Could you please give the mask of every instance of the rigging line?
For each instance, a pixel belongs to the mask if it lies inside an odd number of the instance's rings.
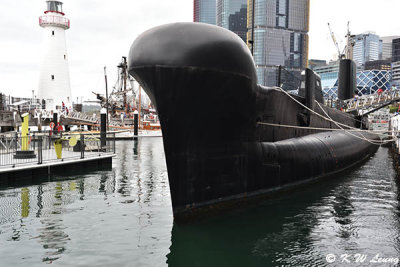
[[[276,88],[280,90],[290,97],[290,98],[303,107],[311,112],[324,119],[325,120],[330,121],[334,123],[340,128],[343,130],[345,130],[343,128],[338,125],[342,125],[351,129],[359,129],[340,123],[335,121],[330,118],[325,117],[304,105],[293,97],[288,93],[281,88],[277,87]],[[364,138],[362,138],[353,134],[349,133],[351,135],[362,140],[369,142],[372,144],[377,145],[384,143],[387,143],[384,141],[380,141],[377,144],[375,140],[371,141],[367,139],[361,134]],[[379,135],[378,133],[375,133],[364,130],[361,131],[369,132],[370,134]],[[387,141],[390,142],[391,142],[391,140]]]
[[[323,112],[324,112],[327,117],[332,120],[332,119],[326,111],[320,104],[319,102],[315,100],[315,101]],[[390,137],[392,136],[389,134],[385,134],[389,131],[382,130],[378,132],[382,132],[381,136]],[[366,132],[367,132],[371,134],[377,134],[378,131],[360,130]],[[362,123],[363,122],[355,119],[354,120]],[[335,123],[339,128],[341,128],[336,122]],[[343,116],[345,114],[344,112]],[[355,127],[354,129],[356,129]]]
[[[348,118],[357,122],[362,122],[362,121],[355,118],[351,116],[347,113],[344,112],[343,115],[344,116]],[[313,100],[318,103],[320,103],[316,100]]]
[[[303,129],[313,130],[330,131],[347,131],[344,129],[326,128],[311,127],[299,126],[292,125],[278,124],[277,124],[261,122],[257,122],[257,124],[276,127],[290,128]],[[351,131],[362,131],[360,130],[348,130]]]
[[[277,89],[281,91],[291,98],[291,99],[297,103],[301,106],[318,116],[324,119],[325,120],[332,122],[336,124],[336,123],[343,126],[344,127],[346,127],[350,129],[358,129],[335,121],[320,114],[311,109],[300,102],[288,93],[281,88],[277,87],[274,87]],[[378,133],[371,132],[366,130],[362,130],[368,132],[372,134],[379,135]]]
[[[360,135],[363,137],[360,137],[342,128],[339,124],[335,122],[336,125],[350,135],[359,139],[364,140],[372,144],[376,145],[380,145],[381,143],[381,141],[380,140],[378,144],[378,141],[368,139],[364,136],[362,132],[360,132]],[[331,119],[330,117],[325,110],[321,107],[320,103],[318,103],[319,106],[323,111],[327,117]]]
[[[282,124],[278,124],[262,122],[257,122],[257,124],[276,127],[290,128],[303,129],[313,130],[330,131],[344,131],[357,132],[361,132],[365,130],[357,129],[351,129],[353,130],[347,129],[349,130],[344,129],[326,128],[310,127],[302,126],[288,125]]]

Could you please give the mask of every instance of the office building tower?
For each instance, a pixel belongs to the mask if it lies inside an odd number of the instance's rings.
[[[313,70],[314,69],[319,67],[323,67],[327,65],[327,64],[326,60],[310,59],[308,62],[308,67]]]
[[[356,63],[358,68],[363,69],[367,61],[372,61],[379,60],[382,55],[382,43],[379,36],[371,32],[361,34],[357,35],[354,38],[353,59]]]
[[[288,85],[287,90],[297,89],[299,84],[301,70],[307,66],[308,58],[308,38],[309,24],[310,0],[255,0],[257,1],[249,0],[248,7],[248,44],[253,53],[256,66],[259,83],[268,86],[274,86],[279,85],[284,87]],[[292,74],[284,77],[287,72],[282,72],[282,68],[277,66],[282,66]]]
[[[391,60],[377,60],[375,61],[369,61],[365,63],[365,70],[384,70],[391,71]]]
[[[400,36],[384,36],[386,37],[381,37],[382,43],[382,60],[392,60],[392,48],[393,40],[399,38],[400,38]]]
[[[234,32],[241,37],[244,42],[246,42],[247,32],[247,0],[217,0],[217,25],[230,30]]]
[[[194,16],[193,21],[195,22],[199,22],[216,25],[216,0],[194,0]]]
[[[399,88],[400,86],[400,61],[397,61],[392,63],[392,81],[393,85],[394,85]]]
[[[392,62],[399,62],[400,60],[400,38],[399,38],[392,40]]]

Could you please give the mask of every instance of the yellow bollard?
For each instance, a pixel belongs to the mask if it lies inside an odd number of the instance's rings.
[[[55,141],[54,144],[55,149],[57,157],[57,159],[61,159],[62,157],[62,141],[59,139]]]
[[[21,132],[22,144],[22,151],[27,151],[29,148],[29,138],[28,134],[29,130],[29,115],[28,113],[24,113],[22,116],[23,119]]]
[[[29,190],[28,188],[25,188],[21,189],[21,217],[25,218],[28,217],[29,213],[30,206],[29,204],[30,200],[29,199]]]

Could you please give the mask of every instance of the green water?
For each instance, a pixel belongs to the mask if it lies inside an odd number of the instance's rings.
[[[38,181],[24,185],[9,185],[0,189],[0,266],[45,266],[49,264],[58,266],[355,266],[355,254],[366,254],[366,260],[357,266],[393,266],[389,264],[369,262],[378,254],[382,258],[400,257],[400,204],[399,183],[392,166],[392,161],[386,148],[380,148],[374,157],[357,169],[328,181],[321,182],[300,191],[203,221],[179,226],[173,223],[168,181],[162,142],[162,138],[147,138],[138,142],[117,142],[118,157],[113,160],[113,170],[64,177],[54,177],[49,181]],[[326,260],[327,254],[335,254],[336,262],[328,264]],[[349,254],[350,263],[343,262],[342,254]]]

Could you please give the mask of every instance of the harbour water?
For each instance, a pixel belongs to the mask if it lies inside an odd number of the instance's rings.
[[[400,181],[395,172],[387,148],[380,148],[376,154],[364,164],[346,173],[282,196],[267,200],[257,205],[229,212],[221,216],[189,224],[174,224],[169,193],[168,178],[163,149],[162,138],[156,137],[127,142],[117,142],[117,158],[113,158],[113,169],[77,175],[52,177],[51,181],[38,181],[27,184],[9,184],[0,188],[0,266],[39,266],[50,263],[57,266],[331,266],[354,265],[357,253],[365,257],[362,266],[392,266],[392,263],[373,262],[379,259],[388,261],[400,256]]]

